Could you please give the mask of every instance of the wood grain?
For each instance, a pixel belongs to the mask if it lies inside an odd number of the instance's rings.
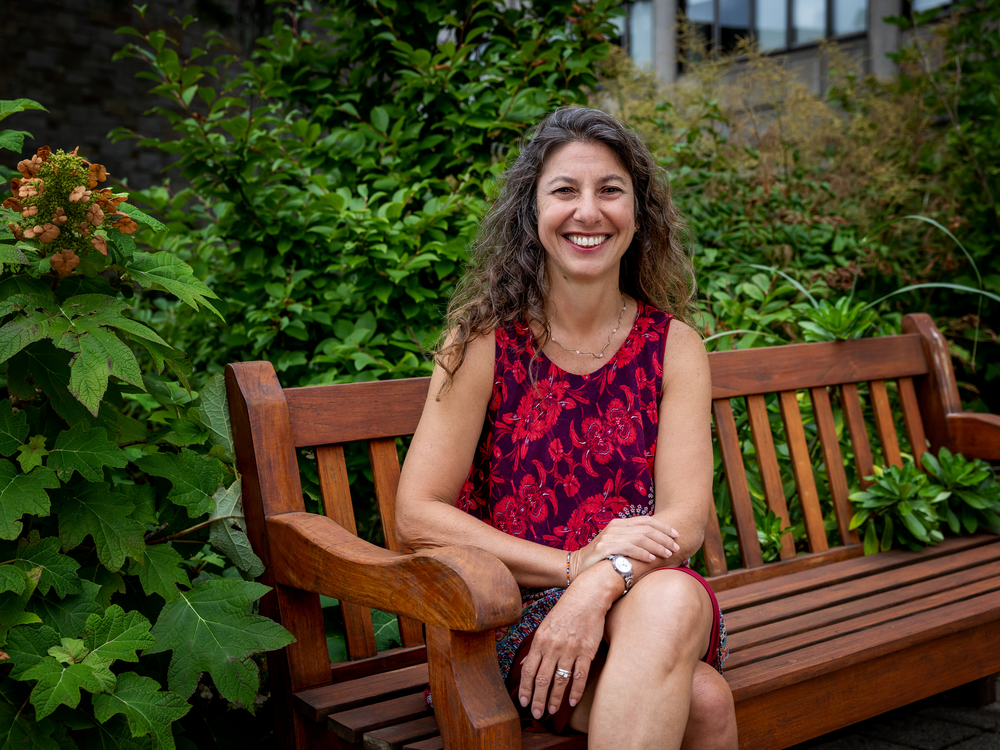
[[[407,551],[400,542],[396,530],[395,511],[396,495],[400,473],[400,468],[395,440],[393,437],[369,440],[369,453],[374,482],[376,498],[386,545],[391,551],[402,552]],[[403,647],[417,646],[424,643],[423,628],[421,623],[405,617],[399,617],[399,630]]]
[[[908,440],[914,461],[918,467],[922,467],[922,457],[927,448],[926,440],[920,408],[912,378],[907,377],[898,379],[898,386],[902,411]]]
[[[498,559],[481,549],[465,546],[442,547],[423,553],[407,555],[385,550],[358,539],[328,518],[303,512],[277,515],[267,522],[276,581],[284,585],[407,616],[425,623],[467,631],[484,631],[515,622],[521,615],[520,593],[512,574]]]
[[[979,458],[989,461],[1000,461],[1000,415],[964,412],[948,414],[946,421],[950,436],[949,448],[954,452],[960,452],[967,458]]]
[[[316,456],[318,473],[325,515],[335,521],[347,531],[356,536],[357,531],[343,447],[338,445],[316,447]],[[350,602],[341,602],[340,607],[345,629],[348,653],[351,659],[367,658],[375,655],[377,651],[370,609]]]
[[[296,446],[304,447],[382,438],[392,438],[412,434],[420,417],[431,379],[425,377],[372,382],[289,388],[285,390]]]
[[[357,708],[330,714],[327,718],[329,729],[346,741],[356,743],[361,742],[365,733],[377,729],[402,723],[431,715],[431,711],[422,691],[390,700],[367,705]]]
[[[729,399],[714,400],[712,406],[719,446],[723,458],[726,479],[730,494],[733,515],[744,565],[749,568],[763,566],[763,561],[742,456],[739,439]]]
[[[885,461],[887,466],[903,466],[889,397],[884,381],[872,381],[869,385],[869,390],[877,433]]]
[[[709,353],[713,400],[792,390],[802,390],[820,387],[927,374],[928,370],[920,337],[908,335],[830,342],[799,344]]]
[[[781,528],[785,529],[791,526],[768,414],[765,397],[761,395],[752,395],[747,397],[748,416],[764,493],[768,508],[781,520]],[[790,531],[782,535],[779,556],[782,560],[794,557],[796,553],[792,535]]]
[[[779,394],[779,403],[800,506],[810,552],[821,552],[829,548],[813,470],[796,391],[784,391]]]
[[[461,633],[427,625],[427,641],[431,691],[434,697],[436,714],[450,717],[450,721],[441,723],[440,730],[446,747],[473,750],[491,750],[517,747],[521,738],[520,720],[503,684],[497,662],[494,633]]]
[[[904,316],[901,329],[906,333],[920,335],[928,368],[926,374],[915,378],[916,389],[925,432],[930,441],[932,451],[936,454],[941,447],[948,445],[949,437],[947,415],[960,412],[962,409],[950,356],[945,338],[934,324],[930,316],[924,313],[917,313]],[[901,373],[896,377],[901,377],[909,373]]]
[[[296,709],[313,722],[324,721],[330,714],[341,712],[408,694],[422,693],[428,681],[428,668],[426,663],[398,670],[379,674],[345,683],[333,684],[295,692]]]
[[[859,393],[856,384],[844,384],[841,388],[845,419],[854,455],[855,466],[858,476],[858,481],[862,489],[866,489],[872,483],[866,478],[874,475],[874,467],[869,439]]]
[[[810,389],[811,402],[823,453],[827,476],[828,485],[834,507],[839,533],[843,544],[858,544],[858,534],[848,527],[853,513],[848,497],[848,486],[834,418],[828,392],[826,387]]]

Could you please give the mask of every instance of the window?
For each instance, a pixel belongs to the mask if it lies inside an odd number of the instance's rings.
[[[943,6],[950,4],[950,0],[912,0],[911,7],[913,11],[920,12]]]
[[[629,11],[629,53],[636,65],[642,67],[653,63],[654,32],[653,13],[653,0],[638,0],[631,4]]]
[[[864,33],[868,27],[868,1],[863,0],[679,0],[679,6],[709,48],[726,53],[734,50],[740,37],[754,36],[763,51],[782,50],[828,38]],[[913,8],[932,7],[943,4],[942,0],[913,0]],[[633,3],[633,8],[641,4]]]

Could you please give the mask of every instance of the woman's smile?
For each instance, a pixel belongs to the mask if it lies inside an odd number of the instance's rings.
[[[538,214],[538,235],[546,252],[547,271],[550,277],[585,283],[607,281],[616,290],[620,261],[631,243],[635,232],[635,215],[633,185],[630,175],[611,149],[600,142],[570,142],[549,155],[539,176],[536,195]]]

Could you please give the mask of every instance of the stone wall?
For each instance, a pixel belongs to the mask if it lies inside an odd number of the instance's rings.
[[[121,26],[139,26],[139,19],[125,0],[5,0],[0,18],[0,49],[3,53],[0,68],[0,99],[31,98],[45,106],[49,112],[31,111],[15,114],[0,123],[0,127],[29,131],[34,138],[24,141],[27,155],[42,145],[70,150],[78,146],[86,159],[104,164],[113,179],[137,189],[161,182],[162,174],[172,157],[150,148],[140,148],[133,139],[112,143],[106,135],[120,125],[148,137],[169,137],[170,126],[164,118],[145,114],[147,110],[166,101],[147,92],[155,83],[134,76],[145,67],[134,60],[112,61],[112,57],[130,37],[114,32]],[[211,27],[222,31],[234,51],[242,53],[270,22],[264,0],[147,0],[147,21],[151,28],[163,27],[176,39],[180,28],[170,16],[171,10],[177,18],[189,14],[204,20],[186,31],[182,44],[189,49]],[[17,160],[2,151],[6,167],[12,168]]]

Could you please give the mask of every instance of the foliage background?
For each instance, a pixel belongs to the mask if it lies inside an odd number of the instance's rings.
[[[1000,2],[967,2],[899,55],[902,74],[893,80],[869,79],[828,49],[834,85],[820,95],[809,94],[773,59],[745,50],[737,60],[716,60],[692,47],[684,84],[665,90],[610,45],[616,3],[534,2],[530,13],[485,0],[418,2],[383,0],[372,3],[292,2],[275,4],[277,22],[246,59],[226,49],[217,36],[183,57],[176,43],[190,18],[160,30],[138,21],[121,56],[141,61],[177,137],[164,141],[121,130],[114,135],[175,156],[181,179],[130,196],[167,226],[148,225],[137,237],[140,247],[183,263],[219,297],[211,301],[223,318],[175,299],[177,289],[146,287],[131,298],[130,315],[155,330],[170,347],[175,369],[159,375],[154,356],[136,348],[144,373],[141,389],[112,378],[97,422],[58,414],[58,385],[24,392],[31,428],[14,449],[44,432],[51,447],[65,431],[105,429],[114,459],[95,479],[135,498],[130,518],[143,527],[143,548],[163,557],[163,593],[144,589],[142,564],[103,565],[94,548],[69,543],[58,527],[60,482],[52,515],[29,511],[6,560],[35,532],[78,573],[80,593],[35,588],[22,610],[82,607],[73,630],[45,621],[60,637],[77,638],[90,614],[105,616],[113,603],[154,623],[177,594],[209,585],[245,585],[254,563],[230,548],[230,563],[211,549],[212,516],[235,515],[232,456],[219,423],[219,371],[231,360],[269,359],[286,386],[425,375],[446,302],[496,177],[525,126],[557,105],[588,102],[617,113],[641,131],[669,173],[675,196],[693,226],[704,332],[712,349],[896,333],[903,311],[930,311],[948,336],[968,406],[998,411],[997,302],[939,286],[878,300],[914,283],[955,284],[1000,293],[1000,261],[995,257],[997,174],[989,146],[999,140],[995,121]],[[174,724],[179,743],[225,747],[250,744],[266,735],[267,687],[245,705],[264,704],[259,723],[250,722],[209,670],[190,699],[197,707]],[[101,722],[86,692],[78,709],[60,706],[33,742],[45,747],[132,742],[126,725]],[[790,533],[766,511],[742,406],[735,403],[765,554],[773,557],[785,532],[802,548],[804,534],[775,404],[772,417],[792,518]],[[377,542],[380,535],[359,457],[349,457],[361,533]],[[3,714],[23,726],[33,713],[9,666],[0,669]],[[151,652],[119,671],[151,677],[172,690],[165,657]],[[716,496],[731,565],[738,559],[720,460]],[[808,401],[801,402],[821,489],[825,478]],[[203,485],[183,502],[172,477],[193,469]],[[331,654],[342,651],[335,600],[326,600]],[[320,503],[310,455],[300,457],[311,506]],[[379,616],[381,646],[392,644],[392,618]],[[943,231],[910,215],[932,219],[959,238],[968,256]],[[853,457],[845,441],[843,453],[853,483]],[[229,606],[245,609],[255,590]]]

